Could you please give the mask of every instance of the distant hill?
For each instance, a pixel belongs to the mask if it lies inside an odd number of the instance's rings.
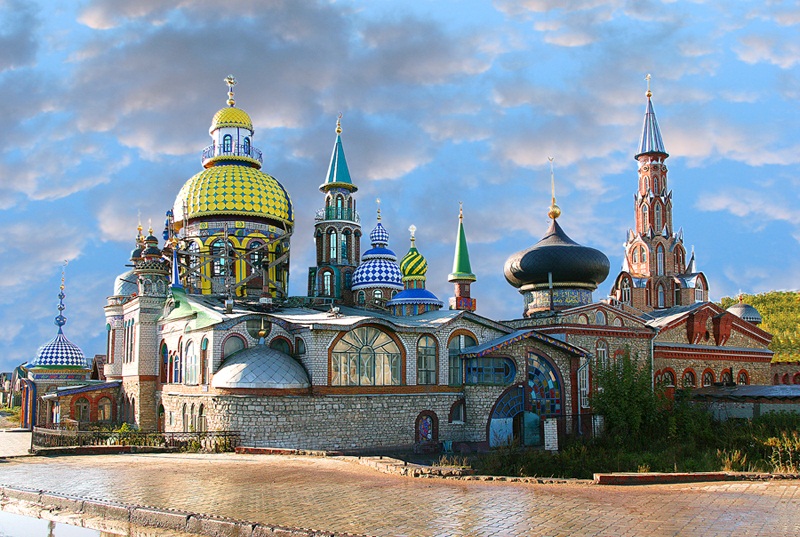
[[[772,291],[753,295],[743,294],[743,301],[757,309],[762,317],[763,321],[760,327],[774,336],[769,348],[774,352],[773,363],[780,362],[800,362],[800,292]],[[738,302],[738,298],[724,297],[720,300],[720,305],[726,309],[733,304]]]

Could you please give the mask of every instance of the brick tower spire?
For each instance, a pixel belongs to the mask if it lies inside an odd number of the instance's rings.
[[[708,300],[708,283],[703,272],[695,272],[694,263],[687,263],[682,231],[674,232],[672,220],[672,192],[668,187],[667,167],[665,162],[669,155],[665,149],[651,99],[650,75],[647,75],[647,101],[639,148],[634,157],[638,164],[638,187],[634,195],[635,229],[629,230],[625,246],[625,256],[622,270],[615,280],[611,295],[622,303],[643,311],[648,311]]]
[[[476,311],[476,300],[470,297],[470,284],[476,281],[476,276],[472,273],[466,237],[463,224],[463,207],[460,203],[459,214],[459,220],[454,257],[453,267],[453,271],[448,277],[449,282],[454,283],[455,291],[455,297],[450,298],[449,305],[450,309]]]

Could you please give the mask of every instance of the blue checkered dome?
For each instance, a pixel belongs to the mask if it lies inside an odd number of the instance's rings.
[[[389,234],[382,225],[380,220],[370,234],[370,240],[373,246],[387,245],[389,241]]]
[[[58,335],[39,349],[37,356],[33,361],[29,362],[27,367],[67,366],[85,369],[89,369],[90,366],[82,350],[76,345],[68,340],[60,329]]]
[[[404,288],[402,281],[402,275],[395,253],[387,247],[389,238],[388,233],[379,221],[370,234],[372,248],[364,252],[361,263],[353,274],[352,289],[356,290],[368,288],[387,287],[391,289],[400,290]]]

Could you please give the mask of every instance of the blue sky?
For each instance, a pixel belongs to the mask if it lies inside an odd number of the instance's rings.
[[[546,229],[550,187],[547,156],[554,156],[560,224],[573,239],[600,249],[611,259],[611,274],[594,295],[605,297],[620,267],[626,231],[633,225],[633,193],[638,179],[634,159],[645,107],[645,74],[652,73],[653,101],[667,151],[676,229],[681,227],[710,281],[712,300],[737,293],[800,288],[800,176],[792,169],[800,163],[800,8],[795,2],[755,2],[547,0],[447,1],[351,1],[329,2],[230,0],[44,2],[0,0],[0,222],[5,234],[0,244],[0,370],[7,370],[34,357],[38,347],[53,337],[61,263],[68,259],[65,334],[89,355],[105,352],[103,306],[117,275],[126,269],[138,219],[158,231],[182,184],[200,169],[200,152],[209,142],[207,131],[213,114],[226,103],[225,75],[237,76],[236,102],[254,118],[256,144],[264,153],[264,170],[279,179],[292,196],[297,221],[292,243],[291,294],[305,295],[307,268],[312,262],[313,215],[323,202],[319,191],[333,146],[336,115],[343,113],[343,141],[366,232],[374,226],[375,198],[381,198],[384,223],[399,256],[408,249],[408,226],[417,225],[417,247],[429,260],[428,287],[444,301],[453,293],[445,278],[451,269],[459,201],[463,201],[479,313],[499,320],[520,317],[523,300],[501,275],[506,257],[537,242]]]

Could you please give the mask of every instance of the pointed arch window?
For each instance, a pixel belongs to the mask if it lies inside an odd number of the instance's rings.
[[[658,245],[657,250],[657,275],[664,275],[665,271],[665,264],[664,255],[665,257],[664,249],[662,245]]]
[[[640,256],[640,260],[643,264],[647,262],[647,257],[644,245],[639,247]]]
[[[329,232],[329,262],[335,262],[338,256],[337,254],[338,250],[338,240],[337,233],[334,229]]]
[[[244,138],[243,147],[243,151],[245,156],[250,156],[251,152],[251,146],[250,137],[246,137]]]
[[[630,281],[626,278],[622,280],[621,289],[621,300],[623,303],[630,304],[631,300],[631,286]]]
[[[663,228],[662,219],[662,208],[660,204],[656,204],[654,209],[655,227],[655,231],[660,234]]]
[[[198,357],[195,351],[195,344],[190,340],[186,345],[185,357],[186,367],[185,384],[190,385],[194,385],[198,384]]]
[[[664,308],[665,306],[665,291],[663,285],[659,284],[657,288],[657,307],[660,308]]]
[[[226,134],[223,138],[223,153],[228,154],[232,153],[232,137],[230,134]]]
[[[642,228],[645,232],[649,230],[649,226],[648,211],[647,205],[643,205],[641,211]]]
[[[660,192],[659,187],[659,180],[656,176],[653,179],[653,194],[657,196],[661,194],[658,193]]]

